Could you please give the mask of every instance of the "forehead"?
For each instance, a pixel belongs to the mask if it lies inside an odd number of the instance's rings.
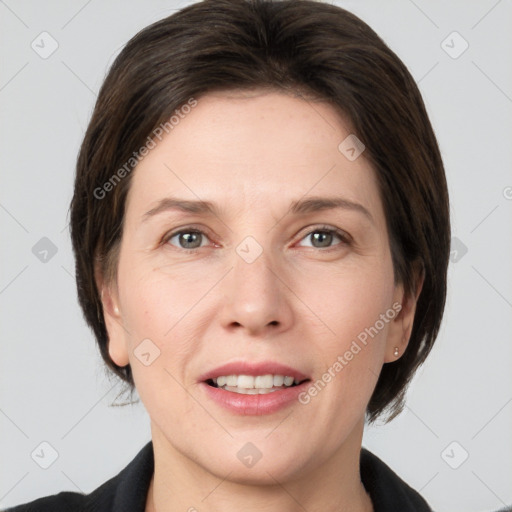
[[[210,200],[218,203],[225,209],[233,208],[238,214],[246,209],[283,207],[299,197],[340,194],[348,200],[362,203],[378,217],[382,212],[374,172],[363,154],[352,162],[338,147],[351,134],[349,126],[338,112],[329,104],[290,96],[283,93],[258,91],[244,92],[229,91],[220,93],[212,93],[198,99],[195,107],[180,117],[179,121],[138,164],[133,177],[129,197],[130,210],[148,209],[167,195],[197,200]]]

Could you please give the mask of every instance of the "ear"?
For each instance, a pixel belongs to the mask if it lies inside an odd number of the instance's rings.
[[[423,265],[415,274],[415,289],[410,293],[406,293],[402,285],[396,286],[394,297],[394,303],[401,304],[401,309],[392,321],[391,321],[386,342],[385,363],[397,361],[404,353],[408,345],[412,331],[417,302],[423,286],[424,280],[424,276]]]
[[[120,309],[117,287],[115,283],[107,283],[99,272],[96,272],[96,281],[98,284],[98,289],[103,310],[103,314],[108,336],[108,349],[110,357],[114,363],[121,367],[128,365],[129,361],[126,335],[127,331],[124,327],[122,313]]]

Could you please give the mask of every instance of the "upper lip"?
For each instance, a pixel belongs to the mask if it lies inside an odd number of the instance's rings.
[[[208,371],[199,377],[199,380],[203,382],[220,376],[237,375],[248,375],[253,376],[273,374],[274,375],[291,376],[296,381],[300,382],[304,380],[309,380],[308,376],[298,370],[283,364],[271,361],[264,361],[259,363],[244,361],[232,362],[217,367]]]

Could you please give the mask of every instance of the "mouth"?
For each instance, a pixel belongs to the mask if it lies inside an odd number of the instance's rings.
[[[226,380],[236,378],[237,385],[233,386],[226,384],[220,385],[223,381],[222,376],[216,378],[212,377],[200,383],[206,398],[232,414],[247,416],[254,416],[271,415],[285,408],[299,406],[299,395],[305,392],[310,382],[309,378],[296,381],[290,376],[284,376],[277,374],[270,374],[254,376],[243,375],[225,375]],[[270,378],[276,378],[278,384],[283,378],[283,385],[270,386]],[[249,387],[249,382],[244,379],[248,378],[258,379],[255,383],[257,387]],[[290,377],[285,385],[284,379]]]
[[[212,387],[235,393],[251,395],[272,393],[278,391],[298,386],[305,382],[311,381],[308,379],[302,379],[287,375],[271,374],[253,376],[241,374],[242,375],[228,375],[210,378],[203,382]]]
[[[248,395],[265,395],[296,387],[311,380],[309,376],[290,366],[273,361],[254,362],[244,361],[233,361],[211,370],[202,375],[199,380],[210,387],[233,393]]]

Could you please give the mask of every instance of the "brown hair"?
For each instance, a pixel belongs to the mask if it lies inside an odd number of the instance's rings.
[[[207,0],[189,6],[142,30],[130,40],[115,60],[102,86],[78,157],[74,194],[71,205],[71,234],[76,263],[78,295],[86,320],[94,332],[103,358],[109,368],[133,389],[134,383],[130,366],[119,367],[108,356],[108,339],[95,273],[96,265],[107,281],[114,279],[122,230],[125,204],[133,168],[137,165],[136,152],[152,138],[160,125],[167,123],[180,107],[214,90],[261,88],[311,96],[330,103],[350,121],[352,131],[366,146],[365,155],[375,170],[386,215],[396,282],[402,282],[408,294],[415,291],[419,267],[424,275],[424,285],[418,301],[409,345],[400,360],[384,365],[367,409],[368,420],[372,422],[385,410],[389,410],[388,421],[402,410],[407,385],[430,351],[438,333],[445,305],[450,233],[448,194],[442,159],[420,92],[405,66],[368,25],[349,12],[329,4],[305,0]]]

